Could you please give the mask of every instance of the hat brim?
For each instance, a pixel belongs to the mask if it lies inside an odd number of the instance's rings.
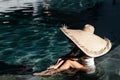
[[[112,45],[111,44],[110,40],[108,39],[104,39],[94,34],[92,34],[88,32],[82,30],[78,30],[68,29],[64,27],[60,28],[63,33],[77,45],[78,47],[79,48],[87,55],[91,57],[97,57],[101,56],[105,54],[110,50]]]

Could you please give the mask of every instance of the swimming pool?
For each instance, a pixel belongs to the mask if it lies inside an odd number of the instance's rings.
[[[16,5],[14,6],[9,6],[12,2],[14,0],[9,0],[7,1],[12,1],[8,4],[9,7],[5,7],[1,9],[0,16],[0,61],[10,65],[21,65],[26,66],[31,68],[33,72],[36,71],[40,71],[47,68],[48,66],[52,64],[61,56],[68,53],[70,50],[72,46],[71,42],[66,38],[60,30],[59,28],[64,24],[68,25],[71,28],[77,29],[81,29],[82,28],[84,24],[89,23],[95,25],[96,29],[96,34],[98,34],[103,37],[104,35],[112,40],[112,41],[117,43],[117,46],[119,41],[116,39],[120,38],[116,37],[119,33],[117,27],[115,31],[112,26],[111,28],[110,26],[108,31],[106,26],[109,24],[104,25],[105,19],[106,12],[104,12],[104,5],[106,4],[102,4],[91,9],[86,10],[81,12],[82,13],[74,12],[67,13],[67,11],[61,12],[50,10],[46,10],[49,12],[47,13],[43,10],[42,9],[41,5],[41,1],[35,2],[25,2],[24,5],[22,1],[19,2],[16,0],[16,3],[11,5]],[[102,61],[101,57],[97,62]],[[115,20],[116,25],[119,24]],[[6,72],[10,70],[5,70]],[[117,16],[119,15],[118,13]]]
[[[70,49],[70,47],[73,47],[68,43],[70,43],[61,32],[59,29],[64,24],[65,24],[71,27],[77,24],[73,23],[70,23],[74,21],[78,24],[76,25],[80,24],[82,25],[80,25],[72,28],[81,28],[84,22],[85,23],[87,21],[86,17],[90,19],[90,15],[92,16],[92,14],[89,15],[87,14],[92,12],[90,11],[89,10],[85,17],[85,18],[79,19],[81,17],[80,13],[74,13],[72,12],[68,14],[66,13],[54,11],[46,10],[50,13],[45,13],[45,12],[42,7],[42,2],[40,1],[22,1],[17,1],[9,0],[8,2],[2,1],[1,11],[0,16],[0,52],[0,60],[8,64],[23,65],[32,66],[34,71],[39,67],[42,69],[46,67],[52,63],[59,57],[62,55],[66,54]],[[69,16],[73,15],[74,20]],[[6,6],[3,5],[7,2],[8,5]],[[81,19],[81,23],[77,23],[77,19],[79,22]],[[43,66],[43,64],[45,65],[47,66]]]

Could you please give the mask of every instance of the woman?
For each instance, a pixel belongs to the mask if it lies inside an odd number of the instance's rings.
[[[111,48],[111,43],[109,39],[104,39],[94,34],[94,27],[92,25],[86,24],[84,28],[82,29],[84,30],[77,30],[67,29],[66,26],[65,26],[61,28],[60,28],[63,33],[70,39],[74,42],[77,47],[76,47],[68,54],[64,56],[57,60],[56,64],[55,64],[47,68],[49,69],[46,70],[38,73],[34,73],[34,75],[38,75],[42,76],[51,75],[57,72],[65,71],[68,70],[70,71],[71,69],[76,71],[73,72],[81,71],[80,70],[85,72],[89,74],[95,72],[95,67],[96,69],[95,65],[94,58],[97,57],[101,56],[107,53]],[[78,50],[80,50],[79,54],[76,54]],[[79,62],[80,61],[82,62]]]

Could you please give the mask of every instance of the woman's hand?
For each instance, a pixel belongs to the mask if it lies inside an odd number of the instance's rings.
[[[65,61],[61,58],[59,58],[55,64],[50,66],[51,67],[46,68],[49,69],[56,69]]]
[[[48,69],[56,69],[58,68],[54,65],[52,65],[47,68]]]

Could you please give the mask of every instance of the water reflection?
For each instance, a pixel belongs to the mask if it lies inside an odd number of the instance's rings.
[[[36,8],[39,3],[40,4],[44,1],[42,0],[2,0],[4,1],[0,1],[0,12],[11,12],[15,10],[18,10],[30,7],[32,7]],[[36,5],[34,4],[38,4]],[[5,5],[6,5],[6,6],[5,7]],[[34,6],[33,7],[33,5],[34,5]]]
[[[55,4],[57,0],[56,1],[42,0],[14,0],[16,1],[12,0],[7,0],[9,1],[1,1],[0,10],[0,19],[1,17],[0,22],[1,24],[5,24],[18,25],[16,24],[32,25],[53,26],[53,24],[57,26],[61,26],[61,24],[67,24],[71,23],[70,25],[75,26],[81,25],[82,26],[86,20],[90,20],[88,22],[91,20],[87,19],[91,17],[87,15],[93,13],[90,11],[88,11],[85,15],[83,11],[82,15],[81,13],[71,12],[67,14],[66,12],[70,11],[69,10],[69,6],[68,6],[71,1],[66,2],[66,7],[67,11],[65,11],[64,8],[60,8],[64,10],[64,11],[60,12],[60,9],[56,10],[55,10],[51,7],[53,7],[53,4]],[[59,1],[61,2],[60,4],[64,3],[64,1]],[[59,5],[54,5],[54,7],[56,7]],[[6,4],[8,4],[7,6],[3,6]],[[74,18],[71,17],[72,14]],[[94,2],[93,2],[94,5],[96,3]],[[75,3],[71,3],[74,4],[75,6]],[[93,3],[92,2],[90,3],[91,4]],[[75,8],[77,9],[78,8],[74,7]],[[85,8],[83,7],[82,7],[83,9]],[[73,25],[72,23],[70,22],[73,22]],[[74,24],[75,21],[76,24]],[[85,7],[87,8],[86,5]],[[85,3],[87,3],[86,1]],[[53,10],[51,10],[52,8]],[[76,10],[78,11],[80,10]],[[78,21],[79,19],[79,23]],[[91,16],[92,18],[92,15]]]

